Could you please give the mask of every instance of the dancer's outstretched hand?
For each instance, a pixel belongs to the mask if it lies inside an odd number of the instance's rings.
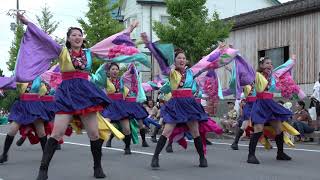
[[[146,33],[144,31],[142,34],[141,32],[141,37],[143,41],[145,44],[149,43],[148,37]]]
[[[294,54],[292,54],[291,57],[292,60],[296,61],[296,55]]]
[[[225,49],[229,47],[230,46],[223,42],[220,42],[218,48],[221,49]]]
[[[140,23],[136,20],[134,20],[130,25],[129,27],[129,31],[132,32],[139,24]]]
[[[30,22],[25,18],[25,17],[22,13],[21,15],[18,11],[17,16],[17,17],[20,21],[22,23],[26,25]]]

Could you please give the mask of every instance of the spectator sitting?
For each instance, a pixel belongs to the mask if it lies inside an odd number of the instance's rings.
[[[302,101],[298,101],[296,104],[296,106],[297,110],[295,112],[293,116],[293,124],[294,128],[298,130],[300,134],[298,137],[300,141],[306,141],[305,138],[304,134],[306,133],[310,133],[314,132],[314,128],[308,125],[311,123],[311,118],[307,110],[305,110],[305,103]]]
[[[228,107],[229,111],[228,111],[227,115],[224,115],[224,119],[221,122],[222,127],[223,127],[225,133],[231,133],[231,134],[236,131],[235,130],[237,123],[237,113],[235,109],[234,108],[235,105],[234,102],[228,102]]]

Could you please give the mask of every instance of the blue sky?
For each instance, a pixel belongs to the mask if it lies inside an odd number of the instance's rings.
[[[20,9],[26,10],[26,17],[32,22],[36,22],[36,15],[41,16],[41,7],[44,7],[45,4],[47,4],[54,16],[54,20],[60,22],[58,29],[53,33],[53,36],[57,36],[61,38],[65,37],[66,30],[71,26],[79,26],[77,19],[84,16],[85,12],[88,10],[87,5],[87,0],[20,0]],[[13,39],[14,38],[13,33],[10,29],[10,23],[15,22],[15,19],[6,15],[9,9],[16,9],[16,0],[8,0],[1,3],[0,10],[0,25],[3,29],[1,30],[0,37],[0,67],[4,72],[6,76],[10,76],[12,73],[7,70],[6,62],[9,58],[9,54],[8,52]],[[286,2],[291,0],[280,0],[280,2]]]

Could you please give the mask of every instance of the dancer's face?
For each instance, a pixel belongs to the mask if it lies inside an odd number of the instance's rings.
[[[265,61],[261,64],[261,68],[264,69],[265,72],[269,72],[270,73],[273,69],[273,65],[271,59],[268,59],[264,60]]]
[[[75,29],[74,29],[70,31],[72,32],[71,33],[67,40],[69,41],[72,49],[80,49],[83,43],[83,35],[79,30]]]
[[[110,77],[113,78],[117,78],[119,74],[119,69],[116,65],[112,65],[110,68],[109,73],[110,73]]]
[[[154,105],[153,104],[153,101],[149,100],[148,103],[148,105],[151,109]]]
[[[176,56],[175,60],[175,64],[176,68],[180,70],[184,70],[187,62],[186,57],[184,53],[180,53]]]
[[[296,105],[295,105],[297,110],[302,110],[303,108],[297,101]]]
[[[234,104],[232,103],[228,103],[228,107],[230,110],[234,109]]]

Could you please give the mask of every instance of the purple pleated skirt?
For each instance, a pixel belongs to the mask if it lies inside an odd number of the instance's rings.
[[[69,114],[84,115],[91,112],[102,111],[106,106],[110,104],[110,100],[104,92],[91,82],[87,80],[89,74],[81,72],[71,72],[67,73],[63,73],[63,80],[57,89],[55,96],[56,106],[54,111],[58,114]]]
[[[251,115],[252,122],[255,124],[264,124],[274,120],[285,121],[289,119],[292,115],[292,112],[279,104],[272,99],[260,99],[258,98],[254,104],[252,108]]]
[[[133,118],[137,120],[143,120],[148,117],[148,113],[141,103],[136,102],[132,101],[127,101],[127,111],[129,115],[130,118]]]
[[[201,104],[196,102],[195,98],[193,97],[184,97],[178,96],[180,97],[174,97],[172,98],[162,106],[160,112],[164,122],[167,123],[186,123],[189,121],[194,121],[192,120],[201,121],[206,121],[208,120],[208,116]]]
[[[48,102],[39,101],[21,100],[17,100],[12,106],[10,111],[9,118],[8,116],[9,121],[13,121],[21,125],[25,125],[32,124],[35,120],[40,119],[44,121],[50,121],[54,119],[54,111],[51,110],[54,109],[55,105],[54,101]]]
[[[111,103],[105,108],[104,109],[101,114],[102,114],[103,117],[108,118],[114,123],[121,120],[129,118],[129,114],[127,111],[127,105],[126,101],[121,99],[122,100],[111,100]]]
[[[243,108],[242,113],[243,113],[238,122],[238,126],[241,127],[243,122],[251,119],[251,113],[253,105],[256,102],[246,102],[246,103]]]
[[[115,94],[109,95],[109,96],[112,100],[111,104],[103,110],[102,115],[107,118],[109,118],[112,122],[116,122],[125,119],[132,119],[141,120],[145,119],[148,115],[147,111],[145,109],[142,105],[142,104],[135,102],[136,98],[134,97],[130,97],[123,101],[122,94],[117,93]]]

